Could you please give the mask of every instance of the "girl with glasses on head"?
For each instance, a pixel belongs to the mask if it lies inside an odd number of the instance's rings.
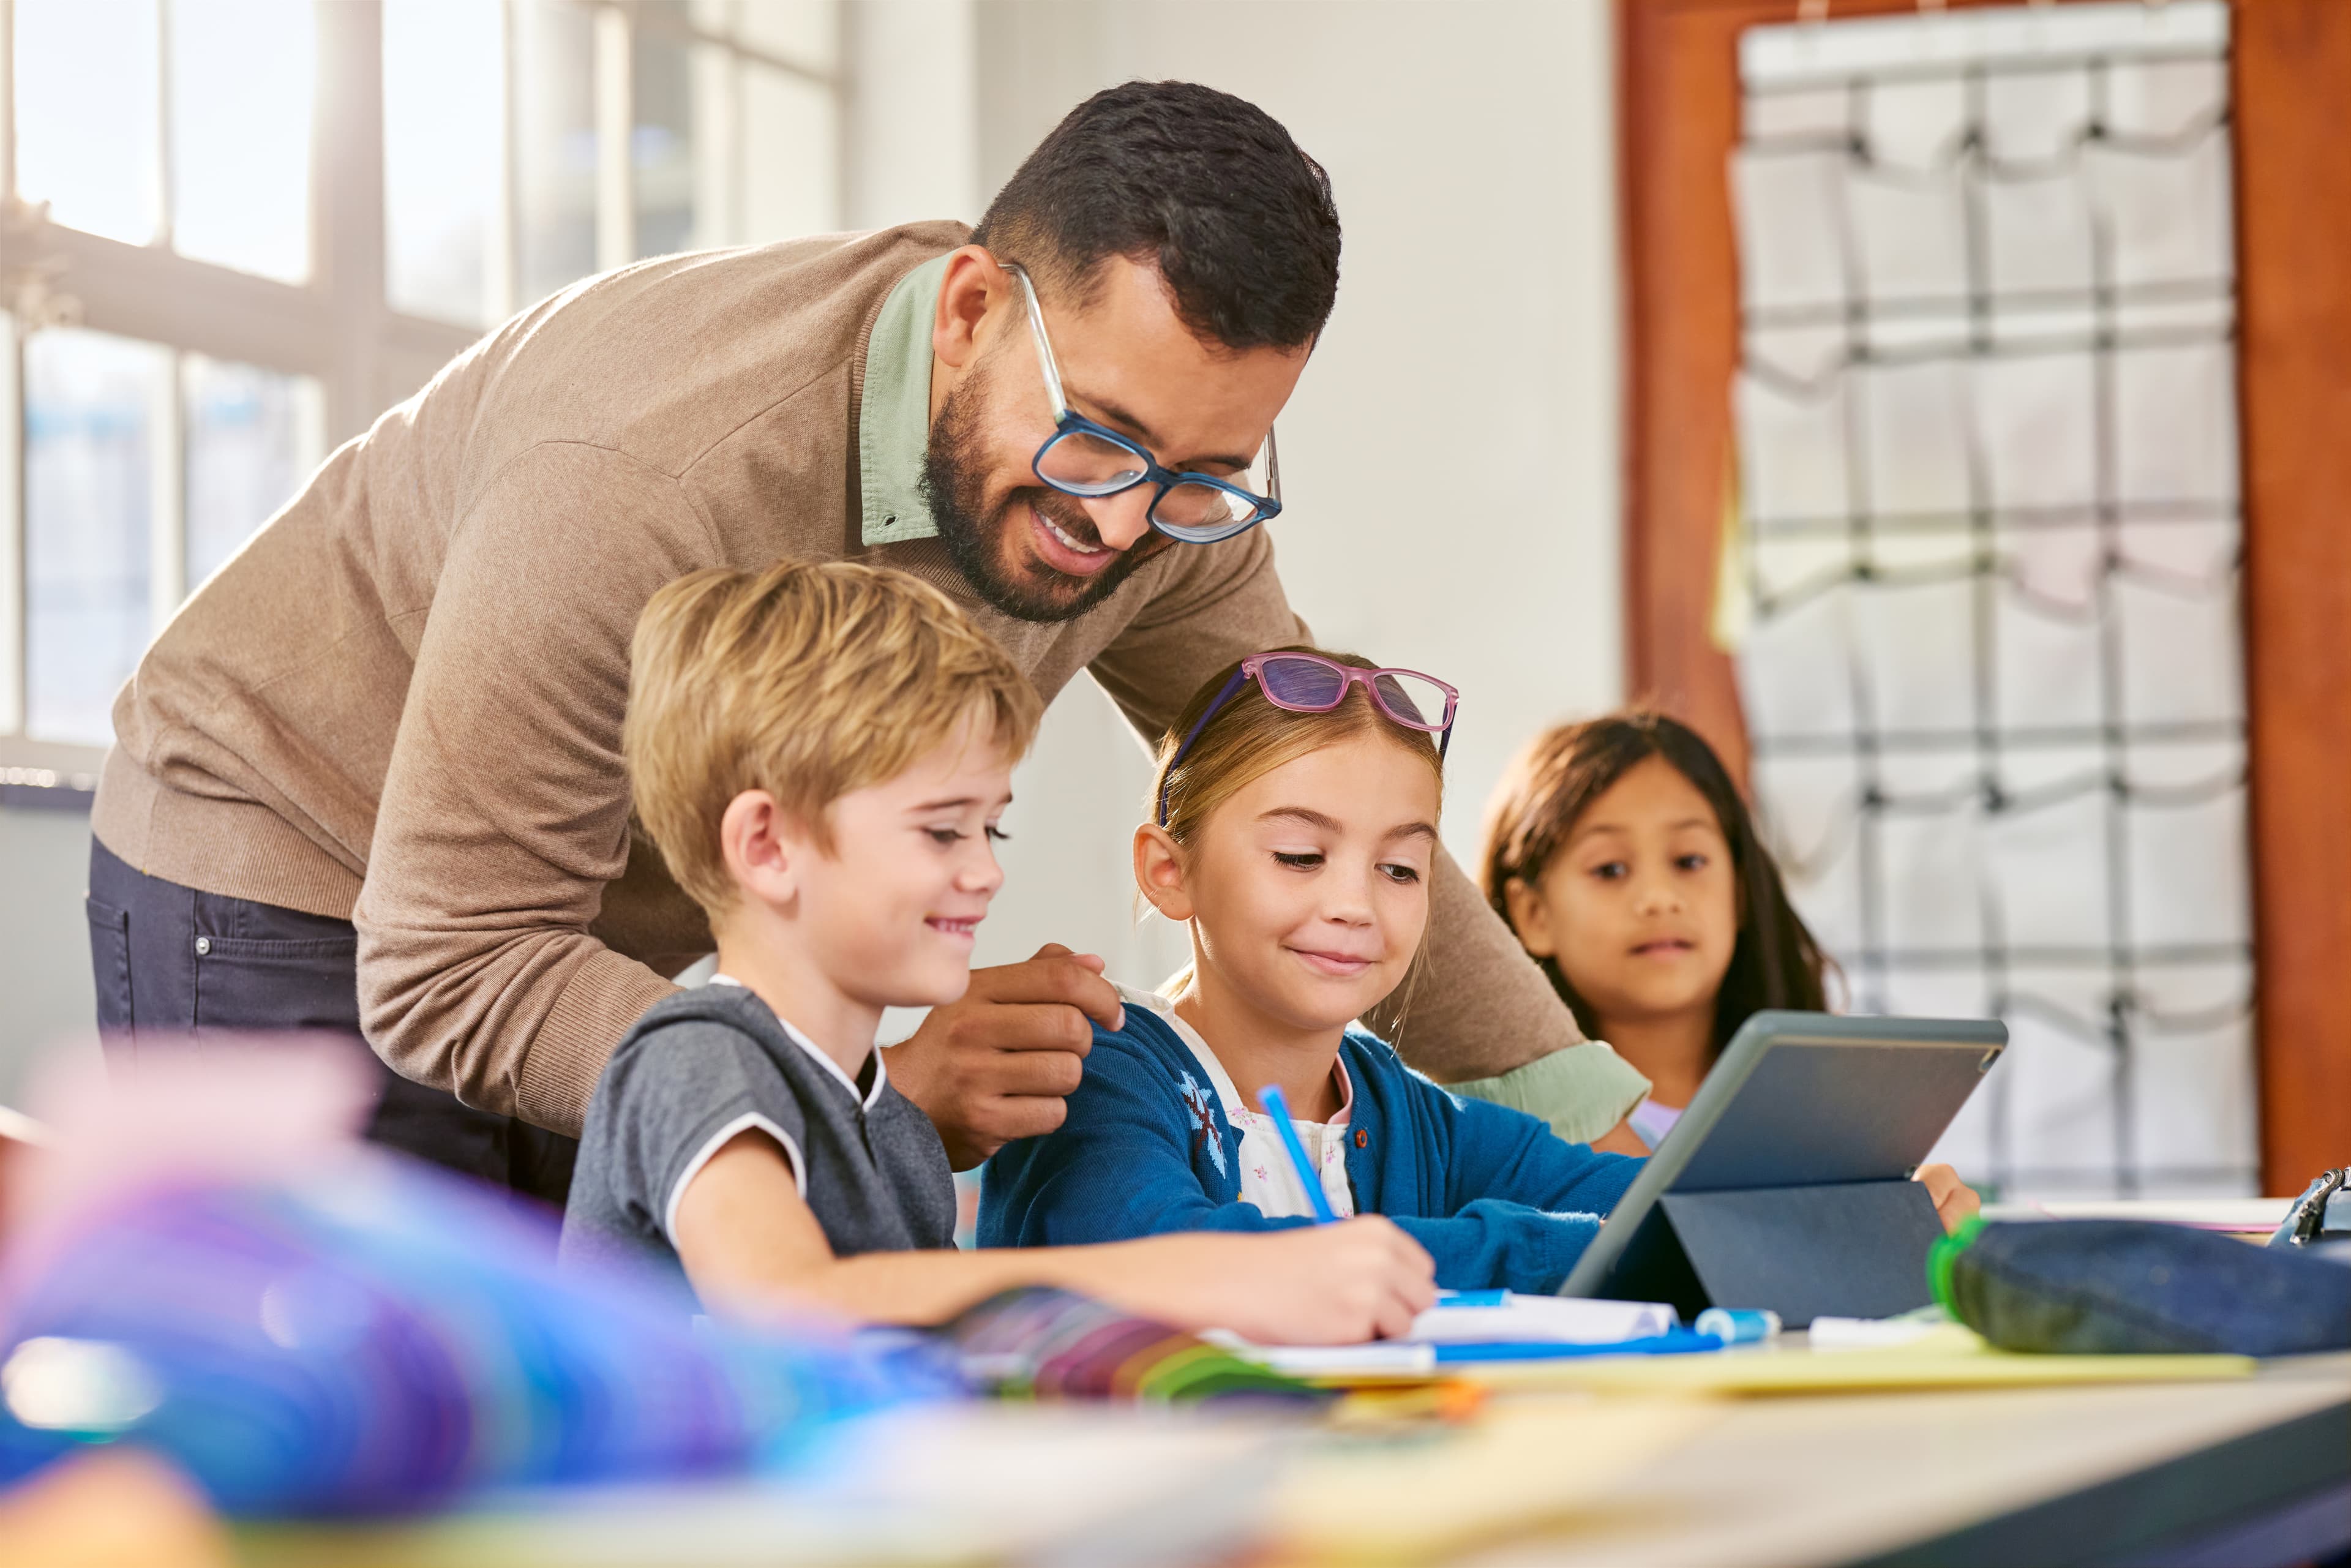
[[[1384,1214],[1430,1252],[1441,1287],[1550,1291],[1563,1279],[1642,1162],[1563,1143],[1532,1115],[1454,1096],[1404,1066],[1391,1047],[1353,1021],[1411,984],[1424,954],[1453,689],[1429,676],[1303,648],[1244,659],[1203,685],[1162,744],[1150,821],[1134,837],[1134,870],[1143,898],[1189,931],[1194,962],[1164,996],[1126,990],[1123,1028],[1096,1030],[1082,1080],[1059,1132],[1006,1146],[987,1166],[978,1228],[983,1246],[1101,1241],[1188,1229],[1269,1230],[1352,1214]],[[1315,1181],[1310,1189],[1283,1145],[1295,1133]]]
[[[1740,793],[1717,755],[1694,730],[1663,715],[1636,711],[1556,727],[1537,737],[1518,758],[1490,803],[1479,877],[1485,893],[1593,1040],[1604,1040],[1653,1082],[1652,1093],[1628,1119],[1652,1148],[1663,1140],[1738,1029],[1759,1009],[1825,1010],[1829,963],[1792,904]],[[1919,1171],[1949,1226],[1978,1207],[1976,1197],[1946,1165]]]

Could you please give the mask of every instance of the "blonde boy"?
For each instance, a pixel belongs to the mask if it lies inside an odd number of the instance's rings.
[[[1379,1218],[1279,1235],[1186,1235],[1092,1247],[958,1252],[951,1247],[956,1206],[947,1156],[930,1122],[891,1086],[873,1037],[884,1007],[945,1005],[964,994],[975,933],[1003,878],[993,850],[1014,764],[1033,737],[1041,705],[1008,657],[938,592],[907,576],[850,563],[783,563],[758,574],[714,569],[680,579],[654,595],[636,628],[623,746],[636,811],[678,883],[709,915],[721,971],[711,984],[655,1004],[612,1053],[589,1110],[561,1237],[566,1259],[638,1253],[682,1272],[709,1310],[755,1315],[812,1308],[862,1322],[932,1322],[1011,1285],[1058,1284],[1187,1327],[1226,1326],[1267,1341],[1341,1343],[1402,1332],[1434,1295],[1427,1254]]]

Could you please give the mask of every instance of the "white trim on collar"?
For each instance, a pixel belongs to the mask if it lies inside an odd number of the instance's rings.
[[[843,1085],[865,1111],[872,1110],[887,1082],[886,1067],[883,1053],[875,1047],[868,1046],[869,1056],[874,1069],[872,1088],[862,1095],[854,1080],[839,1062],[810,1040],[789,1020],[778,1014],[776,1019],[786,1033],[797,1045]],[[714,973],[706,983],[749,990],[740,980],[722,973]]]

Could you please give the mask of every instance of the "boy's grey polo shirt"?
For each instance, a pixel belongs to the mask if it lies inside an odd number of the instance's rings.
[[[837,1256],[951,1246],[956,1214],[953,1178],[944,1147],[927,1117],[888,1083],[880,1051],[871,1053],[861,1086],[746,988],[724,981],[672,996],[652,1008],[615,1049],[590,1102],[563,1224],[559,1254],[564,1261],[646,1258],[682,1279],[672,1231],[678,1200],[690,1178],[727,1141],[749,1128],[764,1132],[783,1148],[801,1192]]]

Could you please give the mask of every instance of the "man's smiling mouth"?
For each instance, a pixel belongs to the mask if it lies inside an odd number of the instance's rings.
[[[1056,538],[1068,548],[1076,552],[1088,555],[1102,553],[1107,547],[1082,543],[1043,514],[1038,513],[1039,518]]]
[[[1024,507],[1032,524],[1031,547],[1045,567],[1067,578],[1090,579],[1102,575],[1122,559],[1120,552],[1099,541],[1091,543],[1081,541],[1069,528],[1056,522],[1032,503]]]

